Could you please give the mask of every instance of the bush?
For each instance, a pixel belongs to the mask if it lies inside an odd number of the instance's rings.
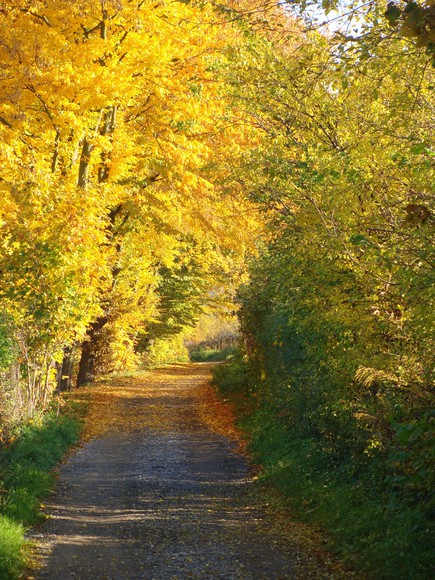
[[[230,359],[236,352],[235,347],[228,347],[220,349],[219,348],[215,349],[216,348],[203,347],[205,348],[197,348],[189,352],[189,357],[192,362],[213,362],[224,361]]]
[[[370,453],[361,456],[359,452],[337,453],[337,446],[329,444],[325,432],[321,437],[316,430],[299,429],[299,424],[291,420],[291,411],[285,407],[283,400],[272,400],[267,392],[267,381],[258,379],[252,366],[240,357],[215,368],[213,382],[226,397],[235,404],[239,425],[248,434],[254,461],[263,467],[259,481],[271,483],[280,493],[294,514],[301,519],[320,525],[331,539],[331,547],[371,576],[381,579],[432,579],[433,557],[429,498],[426,492],[423,502],[420,487],[406,491],[404,468],[397,461],[397,451],[375,447]],[[425,429],[419,425],[418,434],[426,435]],[[400,478],[400,486],[395,479]],[[339,422],[346,420],[338,417]]]
[[[236,351],[235,353],[229,361],[223,365],[216,366],[212,372],[212,383],[220,388],[219,389],[223,394],[236,393],[240,395],[244,394],[248,388],[248,364],[243,355],[240,351]]]

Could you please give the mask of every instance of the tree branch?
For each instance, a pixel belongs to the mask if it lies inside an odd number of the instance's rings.
[[[10,123],[5,119],[1,116],[0,117],[0,123],[1,123],[11,129],[13,128],[11,123]]]
[[[20,10],[21,12],[29,14],[37,19],[42,21],[47,25],[50,27],[52,27],[51,23],[50,22],[46,16],[35,13],[28,9],[24,8],[20,8]]]

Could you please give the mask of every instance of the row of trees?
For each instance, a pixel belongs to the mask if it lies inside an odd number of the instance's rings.
[[[216,80],[216,71],[226,66],[230,46],[242,42],[241,31],[212,6],[203,3],[105,0],[98,1],[12,0],[0,8],[0,167],[0,232],[0,341],[1,421],[33,415],[48,404],[56,382],[60,389],[70,387],[74,358],[80,384],[90,380],[98,370],[111,370],[131,364],[136,356],[134,347],[138,342],[146,346],[153,332],[171,334],[192,321],[206,302],[214,299],[213,288],[222,286],[222,278],[229,280],[240,262],[255,225],[240,192],[233,188],[223,190],[218,183],[220,157],[229,156],[249,139],[253,129],[242,122],[241,113],[227,101],[222,83]]]
[[[224,2],[78,1],[14,0],[0,9],[0,122],[1,156],[0,337],[1,393],[4,414],[32,414],[47,403],[55,385],[70,386],[73,357],[78,364],[78,383],[89,381],[98,370],[127,366],[155,339],[174,335],[195,319],[208,301],[223,299],[219,288],[235,286],[243,257],[255,245],[260,257],[251,264],[251,282],[240,292],[242,328],[260,375],[271,379],[267,396],[301,412],[301,420],[327,433],[339,413],[365,433],[363,447],[381,446],[391,433],[391,416],[419,417],[431,398],[433,333],[433,75],[432,62],[433,8],[429,2],[344,4],[350,15],[340,26],[308,31],[289,17],[288,3],[264,0]],[[268,232],[259,240],[257,223],[269,222]],[[253,219],[252,206],[262,215]]]
[[[286,36],[285,42],[253,39],[250,45],[251,59],[243,64],[235,58],[232,73],[234,99],[244,101],[247,112],[264,132],[265,140],[258,146],[242,153],[240,166],[232,173],[267,216],[269,227],[260,244],[259,256],[250,263],[250,281],[239,290],[240,320],[252,373],[246,394],[264,407],[295,436],[314,440],[316,448],[327,455],[332,465],[345,465],[354,479],[370,465],[382,466],[381,480],[426,511],[434,478],[431,474],[433,420],[435,279],[434,272],[434,215],[435,147],[433,135],[435,82],[432,50],[393,27],[384,16],[387,6],[373,2],[353,34],[340,31],[323,36],[314,31]],[[433,22],[420,31],[433,34]],[[420,523],[423,536],[428,521],[424,518]],[[423,9],[433,15],[433,7],[428,2]]]

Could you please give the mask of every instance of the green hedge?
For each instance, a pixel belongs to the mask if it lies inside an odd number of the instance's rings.
[[[338,450],[315,430],[299,429],[300,423],[291,420],[291,414],[282,399],[271,401],[267,388],[267,382],[256,377],[255,368],[240,355],[234,360],[214,369],[214,381],[222,393],[235,404],[240,427],[248,434],[254,461],[263,467],[259,481],[271,483],[278,490],[293,513],[303,520],[320,525],[331,540],[331,547],[370,577],[391,580],[430,579],[434,570],[430,495],[420,482],[413,482],[411,473],[407,476],[397,458],[398,446],[359,456],[354,451],[344,452],[344,442]]]

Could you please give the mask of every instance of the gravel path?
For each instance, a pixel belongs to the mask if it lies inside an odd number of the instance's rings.
[[[47,504],[48,519],[32,537],[39,544],[38,557],[43,567],[26,578],[58,580],[67,579],[104,580],[151,579],[252,579],[333,578],[325,565],[306,554],[274,528],[271,516],[254,498],[251,475],[244,459],[234,450],[234,443],[211,429],[200,410],[199,391],[207,380],[209,371],[206,365],[176,365],[150,372],[148,376],[113,385],[97,411],[100,415],[89,415],[94,423],[104,422],[103,433],[83,445],[60,469],[58,488]]]

